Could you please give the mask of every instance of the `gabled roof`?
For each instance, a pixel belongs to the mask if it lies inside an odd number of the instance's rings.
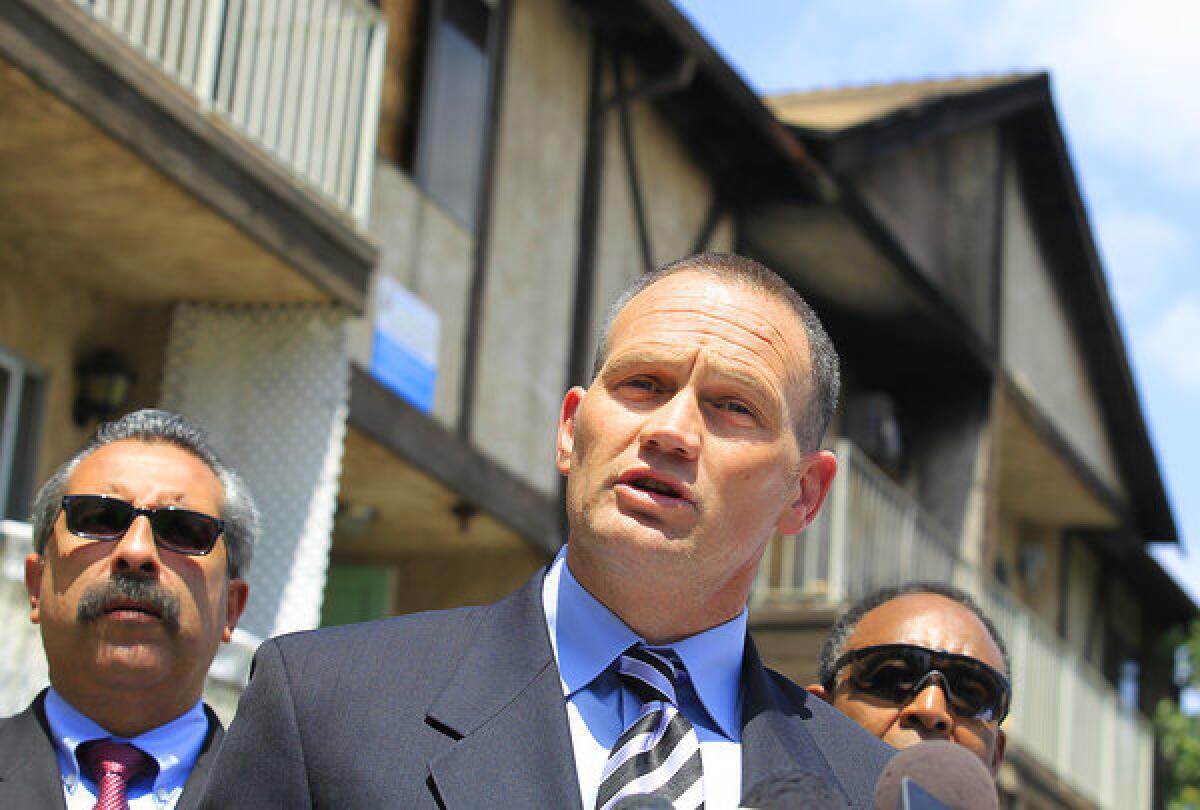
[[[926,107],[941,100],[1013,83],[1028,78],[1029,74],[972,77],[851,86],[774,94],[765,99],[769,108],[783,121],[791,126],[811,131],[835,132],[878,121],[893,115],[918,115]]]
[[[1050,268],[1082,348],[1088,376],[1102,406],[1106,429],[1132,497],[1133,518],[1147,541],[1178,542],[1178,532],[1150,438],[1098,252],[1051,93],[1048,74],[1037,73],[888,84],[784,94],[766,100],[804,143],[811,154],[842,182],[856,167],[890,152],[985,125],[1000,127],[1008,144]]]

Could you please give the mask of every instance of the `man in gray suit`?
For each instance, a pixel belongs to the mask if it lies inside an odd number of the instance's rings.
[[[0,808],[119,808],[123,810],[183,810],[198,804],[223,729],[200,695],[219,642],[229,640],[249,593],[241,574],[248,565],[258,527],[258,514],[240,479],[219,461],[201,432],[174,414],[146,409],[101,426],[94,439],[53,474],[36,496],[33,519],[35,553],[27,557],[25,574],[33,622],[41,627],[51,685],[20,715],[0,721]]]
[[[680,808],[736,806],[744,788],[784,770],[807,771],[854,807],[869,807],[875,780],[891,751],[836,711],[762,665],[746,630],[746,601],[766,545],[776,533],[795,534],[814,518],[832,481],[837,461],[818,446],[837,399],[837,355],[815,315],[787,284],[761,265],[741,257],[704,253],[641,277],[612,307],[590,386],[567,391],[558,420],[557,467],[567,478],[568,543],[551,565],[497,605],[405,617],[266,641],[210,782],[205,807],[398,807],[611,808],[629,795],[655,793]]]

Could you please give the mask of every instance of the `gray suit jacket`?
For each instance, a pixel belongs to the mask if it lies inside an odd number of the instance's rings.
[[[281,637],[264,643],[257,654],[253,676],[219,754],[203,805],[211,810],[244,807],[580,808],[580,799],[564,700],[541,605],[541,573],[521,589],[496,605],[417,615]],[[747,787],[781,769],[798,768],[823,776],[856,807],[870,807],[875,780],[893,751],[841,714],[761,664],[752,642],[748,644],[744,670],[743,785]]]
[[[10,718],[0,719],[0,808],[7,810],[66,810],[62,781],[57,757],[43,707],[44,690],[24,711]],[[223,736],[223,728],[214,713],[205,705],[209,723],[209,730],[195,764],[186,782],[176,810],[194,810],[198,805],[211,769],[216,750]]]

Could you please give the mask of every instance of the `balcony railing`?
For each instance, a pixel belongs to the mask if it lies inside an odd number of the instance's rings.
[[[834,448],[841,466],[824,508],[812,526],[799,536],[775,539],[765,556],[753,597],[754,605],[841,605],[882,586],[914,580],[935,580],[953,583],[976,595],[1006,641],[1012,658],[1013,707],[1005,726],[1010,740],[1056,772],[1071,788],[1104,808],[1150,808],[1152,792],[1153,732],[1145,718],[1121,705],[1116,692],[1092,666],[1066,647],[1057,634],[998,582],[958,557],[953,542],[910,496],[878,470],[852,443],[840,439]]]
[[[386,41],[386,23],[379,12],[360,0],[73,0],[82,8],[239,132],[263,148],[296,177],[363,224],[368,211]]]

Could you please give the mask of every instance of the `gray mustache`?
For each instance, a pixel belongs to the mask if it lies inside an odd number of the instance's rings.
[[[136,601],[150,606],[159,616],[169,633],[176,633],[180,628],[179,620],[180,608],[179,599],[157,582],[141,578],[118,574],[105,581],[93,585],[86,589],[80,599],[77,609],[77,618],[82,623],[88,623],[101,618],[113,603],[124,600]]]

